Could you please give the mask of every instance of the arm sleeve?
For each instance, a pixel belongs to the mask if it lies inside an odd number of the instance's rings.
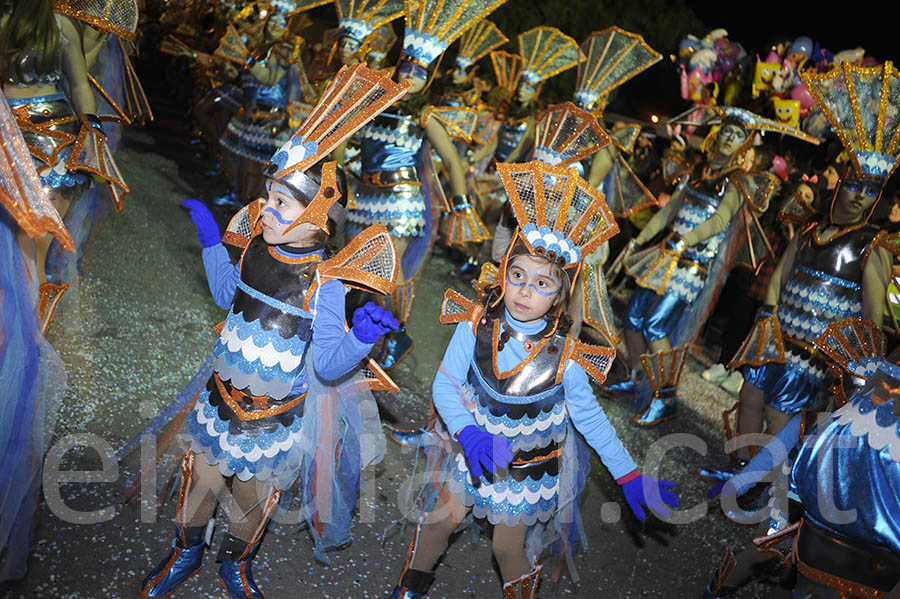
[[[728,189],[725,194],[721,203],[712,216],[684,235],[684,241],[688,246],[692,246],[718,234],[725,230],[735,214],[741,206],[741,198],[733,184],[729,183]]]
[[[587,375],[580,366],[570,361],[566,368],[563,378],[567,411],[575,426],[598,455],[614,479],[619,479],[636,470],[637,466],[619,439],[613,426],[609,421],[596,399],[590,386]]]
[[[359,341],[354,334],[345,328],[345,287],[339,280],[328,280],[316,292],[316,296],[313,300],[316,314],[313,327],[314,364],[317,375],[326,380],[334,380],[344,375],[357,366],[361,360],[367,356],[374,344],[369,344]]]
[[[788,454],[800,441],[799,435],[802,422],[802,413],[795,415],[747,464],[741,471],[727,483],[735,487],[739,496],[746,493],[751,487],[760,481],[786,459]]]
[[[471,322],[460,322],[457,327],[446,350],[432,386],[433,400],[436,408],[451,435],[455,434],[467,426],[475,424],[474,418],[464,405],[460,394],[461,386],[466,380],[475,345],[475,337],[472,331]]]
[[[224,246],[220,243],[202,250],[202,258],[207,277],[209,287],[215,303],[221,308],[228,309],[232,304],[240,275],[239,266],[231,263],[228,253]]]

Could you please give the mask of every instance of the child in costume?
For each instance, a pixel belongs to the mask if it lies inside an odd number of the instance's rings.
[[[232,220],[224,240],[245,248],[238,267],[231,264],[211,212],[196,200],[184,201],[198,232],[211,292],[218,305],[231,308],[213,353],[213,372],[187,419],[186,431],[190,446],[181,464],[182,485],[176,513],[176,536],[172,552],[147,575],[141,586],[141,597],[165,597],[200,567],[204,548],[204,529],[214,513],[217,498],[231,477],[234,503],[231,528],[221,546],[219,575],[233,599],[263,597],[252,578],[251,561],[257,552],[268,521],[283,492],[293,484],[299,473],[305,502],[302,513],[316,538],[317,552],[349,542],[349,521],[356,499],[345,492],[357,486],[360,464],[352,454],[365,453],[359,422],[362,411],[377,419],[373,403],[367,412],[360,403],[372,400],[351,376],[378,338],[398,325],[390,313],[371,303],[354,311],[352,332],[345,329],[344,281],[378,293],[390,293],[397,268],[393,246],[384,229],[367,230],[330,261],[323,246],[345,212],[338,200],[347,194],[333,162],[321,162],[326,154],[403,94],[408,86],[393,83],[387,76],[359,65],[341,72],[296,134],[275,154],[267,168],[267,198],[246,206]],[[343,379],[335,397],[328,382]],[[328,513],[319,513],[317,501],[328,501]]]
[[[797,130],[738,108],[727,107],[717,110],[720,127],[713,138],[708,160],[690,182],[683,182],[674,196],[647,224],[626,249],[625,268],[638,285],[629,303],[623,320],[632,378],[608,387],[609,391],[637,394],[642,365],[653,390],[649,405],[632,419],[640,426],[654,426],[677,416],[677,388],[690,340],[701,328],[719,292],[729,265],[742,241],[753,242],[743,234],[752,220],[749,212],[759,214],[776,188],[774,174],[743,171],[741,161],[758,131],[772,131],[789,134],[811,142],[817,141]],[[666,231],[666,237],[662,242],[638,251],[633,251]]]
[[[615,356],[611,348],[587,345],[566,335],[565,307],[584,254],[591,251],[618,231],[601,195],[571,170],[535,161],[523,164],[497,165],[520,228],[483,302],[470,302],[452,290],[446,292],[441,322],[458,324],[433,385],[434,402],[441,419],[431,424],[449,457],[445,485],[436,490],[419,524],[392,599],[417,599],[424,596],[434,578],[433,570],[450,536],[468,511],[494,524],[494,550],[504,582],[505,598],[534,598],[541,569],[536,555],[526,555],[526,537],[549,530],[562,536],[561,546],[576,539],[579,522],[577,503],[586,476],[589,456],[577,429],[622,486],[629,505],[640,520],[645,517],[642,505],[667,515],[666,505],[678,506],[677,497],[665,488],[675,484],[642,475],[622,445],[591,391],[587,374],[602,382]],[[527,546],[541,547],[540,540]]]
[[[835,190],[826,216],[810,218],[788,245],[772,275],[763,306],[758,311],[755,325],[730,365],[744,370],[745,385],[741,388],[738,433],[761,433],[765,421],[767,433],[774,435],[797,413],[811,407],[828,387],[828,378],[824,363],[811,345],[829,324],[850,317],[863,317],[881,327],[887,286],[891,278],[892,253],[898,248],[877,225],[869,222],[888,178],[900,162],[900,152],[880,126],[896,128],[895,112],[900,104],[888,91],[887,84],[896,85],[900,77],[890,62],[874,68],[846,65],[824,74],[801,73],[801,77],[830,121],[851,160]],[[730,471],[722,471],[720,478],[728,478]]]
[[[465,172],[448,131],[452,128],[444,113],[428,105],[427,87],[444,51],[469,28],[506,0],[499,0],[483,3],[471,3],[466,0],[414,0],[406,3],[403,53],[396,71],[397,80],[411,82],[410,94],[403,101],[361,130],[360,145],[361,182],[354,188],[354,207],[348,214],[347,233],[350,237],[372,224],[381,223],[387,227],[402,257],[401,278],[392,299],[393,309],[401,323],[401,329],[387,340],[380,362],[385,369],[393,368],[412,349],[413,341],[406,326],[413,306],[415,285],[432,247],[434,236],[432,201],[426,169],[431,162],[425,142],[439,155],[448,172],[454,204],[467,205]]]

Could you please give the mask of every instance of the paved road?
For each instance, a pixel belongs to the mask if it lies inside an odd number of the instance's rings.
[[[192,224],[177,204],[187,196],[208,197],[222,184],[199,174],[206,166],[191,159],[197,146],[185,146],[183,130],[161,118],[152,130],[134,129],[128,133],[120,164],[133,190],[123,213],[110,216],[97,236],[86,279],[70,291],[67,304],[48,335],[66,363],[70,388],[58,415],[56,439],[72,439],[72,433],[89,433],[115,451],[137,434],[192,376],[215,341],[211,326],[225,317],[209,296]],[[655,521],[642,527],[629,515],[618,487],[595,457],[583,505],[589,545],[574,559],[581,581],[575,584],[565,569],[553,580],[555,566],[548,557],[541,597],[698,597],[726,546],[748,541],[751,532],[727,522],[714,504],[708,515],[691,524],[673,525]],[[174,500],[165,502],[159,514],[120,502],[123,481],[135,471],[139,457],[136,453],[119,463],[109,463],[105,482],[63,484],[60,498],[67,508],[84,512],[109,507],[101,523],[83,524],[67,522],[45,502],[41,509],[39,535],[27,579],[10,589],[8,597],[101,598],[136,597],[138,581],[167,550],[171,543]],[[257,580],[269,598],[382,598],[394,584],[410,537],[388,531],[401,513],[398,506],[415,454],[390,443],[386,459],[367,475],[370,484],[361,505],[355,543],[333,556],[330,569],[314,562],[308,536],[287,525],[273,525],[256,562]],[[699,460],[714,461],[722,455],[721,411],[735,399],[699,378],[700,365],[692,360],[681,392],[687,397],[681,417],[654,430],[642,430],[630,424],[631,407],[598,393],[598,399],[639,464],[656,440],[673,433],[691,433],[709,448],[706,459],[687,447],[670,451],[662,462],[662,474],[677,481],[683,506],[705,505],[705,486],[692,472]],[[452,331],[436,321],[450,263],[435,255],[421,282],[411,327],[417,345],[395,374],[403,392],[380,398],[383,420],[402,427],[420,425],[428,414],[427,400],[434,371]],[[464,533],[454,541],[438,571],[431,597],[500,597],[501,591],[486,535]],[[223,597],[211,554],[200,574],[176,593],[175,597]],[[63,468],[101,469],[99,453],[76,447],[63,456]],[[772,596],[772,588],[756,584],[738,594],[743,598]],[[610,518],[620,504],[623,518]]]

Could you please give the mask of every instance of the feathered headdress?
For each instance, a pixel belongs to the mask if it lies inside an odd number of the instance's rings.
[[[584,159],[610,143],[610,139],[593,115],[577,107],[571,101],[548,107],[535,127],[535,136],[534,159],[553,165],[564,167]]]
[[[406,0],[406,26],[403,43],[403,51],[404,57],[426,68],[470,27],[482,20],[507,0]]]
[[[404,0],[334,0],[335,7],[339,18],[338,26],[340,35],[349,37],[362,44],[371,33],[404,14]]]
[[[522,58],[518,55],[503,51],[495,51],[490,53],[490,57],[494,73],[498,88],[505,90],[505,96],[507,100],[514,94],[516,86],[522,71]]]
[[[822,74],[803,72],[801,78],[841,141],[850,158],[857,175],[882,180],[889,178],[896,168],[900,159],[900,74],[888,60],[882,66],[864,67],[844,62],[839,67]]]
[[[570,68],[574,67],[580,62],[584,60],[584,56],[573,39],[556,28],[547,26],[538,26],[523,33],[518,36],[519,53],[523,61],[523,69],[521,76],[532,85],[536,85],[545,80]]]
[[[497,167],[519,227],[509,251],[503,261],[497,279],[502,286],[505,281],[505,269],[513,248],[518,244],[523,244],[529,254],[546,258],[558,264],[569,276],[572,287],[580,271],[583,256],[589,254],[619,231],[613,215],[606,204],[604,195],[579,176],[576,169],[556,167],[536,160],[526,163],[499,163]]]
[[[305,202],[306,208],[290,228],[302,222],[309,222],[326,231],[329,214],[336,222],[341,220],[343,209],[337,201],[340,197],[336,183],[336,162],[328,162],[323,166],[320,184],[303,173],[325,157],[340,144],[405,94],[409,87],[409,82],[395,83],[387,71],[373,71],[360,63],[340,70],[306,119],[292,137],[272,157],[265,170],[265,175],[283,184]]]
[[[592,110],[600,98],[606,96],[613,90],[660,60],[661,54],[652,49],[641,36],[614,26],[591,34],[581,45],[581,52],[586,56],[586,60],[578,64],[578,74],[574,99],[579,106]]]
[[[458,67],[466,71],[473,65],[490,52],[508,41],[507,37],[502,33],[497,25],[490,21],[482,20],[466,31],[461,38],[459,50],[455,60]]]
[[[88,24],[95,28],[129,40],[134,40],[138,22],[138,6],[136,0],[57,0],[55,10],[57,12]]]

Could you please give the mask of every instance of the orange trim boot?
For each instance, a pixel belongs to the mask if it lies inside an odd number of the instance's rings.
[[[512,581],[504,583],[503,588],[503,595],[504,599],[537,599],[537,588],[539,583],[542,566],[536,564],[532,571]]]
[[[670,350],[641,355],[641,361],[653,391],[653,398],[645,411],[633,417],[633,421],[640,426],[651,427],[672,419],[677,416],[677,389],[687,353],[687,346]]]
[[[251,545],[228,532],[222,542],[217,558],[221,563],[218,573],[219,577],[229,594],[229,599],[263,599],[263,594],[255,582],[252,575],[252,562],[261,544],[261,540]]]
[[[204,539],[205,526],[191,527],[184,528],[176,524],[176,537],[171,551],[144,579],[140,587],[140,599],[155,599],[167,597],[180,585],[200,568],[202,564],[202,559],[206,546]]]

